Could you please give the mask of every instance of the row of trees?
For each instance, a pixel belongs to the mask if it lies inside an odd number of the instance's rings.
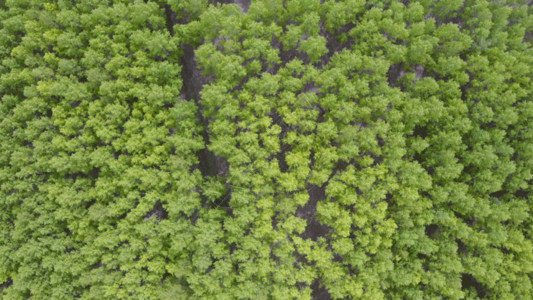
[[[533,145],[533,103],[531,34],[533,19],[528,1],[336,1],[301,0],[213,1],[50,1],[12,0],[0,5],[0,191],[0,294],[7,299],[130,299],[328,299],[439,299],[527,299],[533,297],[532,193]]]

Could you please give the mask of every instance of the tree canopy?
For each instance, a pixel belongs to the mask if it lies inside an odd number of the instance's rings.
[[[251,0],[225,1],[198,0],[7,0],[0,3],[0,273],[0,298],[7,299],[533,299],[533,9],[531,1],[443,0],[436,1],[314,0]]]

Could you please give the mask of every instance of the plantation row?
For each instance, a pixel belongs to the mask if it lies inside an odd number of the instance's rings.
[[[528,1],[444,0],[439,1],[289,0],[220,1],[192,0],[129,1],[95,0],[74,1],[8,0],[0,3],[0,280],[0,297],[6,299],[529,299],[533,298],[533,125],[533,8]]]

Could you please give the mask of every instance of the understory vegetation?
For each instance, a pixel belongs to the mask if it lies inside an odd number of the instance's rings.
[[[533,299],[533,47],[533,8],[530,1],[444,0],[405,1],[359,0],[259,0],[219,1],[195,0],[54,0],[0,0],[0,299]]]

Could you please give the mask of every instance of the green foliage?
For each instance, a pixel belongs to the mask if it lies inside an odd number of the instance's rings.
[[[527,1],[367,1],[269,0],[245,1],[35,1],[11,0],[0,3],[0,255],[0,296],[4,299],[412,299],[529,299],[533,297],[533,200],[533,125],[532,46],[533,15]]]

